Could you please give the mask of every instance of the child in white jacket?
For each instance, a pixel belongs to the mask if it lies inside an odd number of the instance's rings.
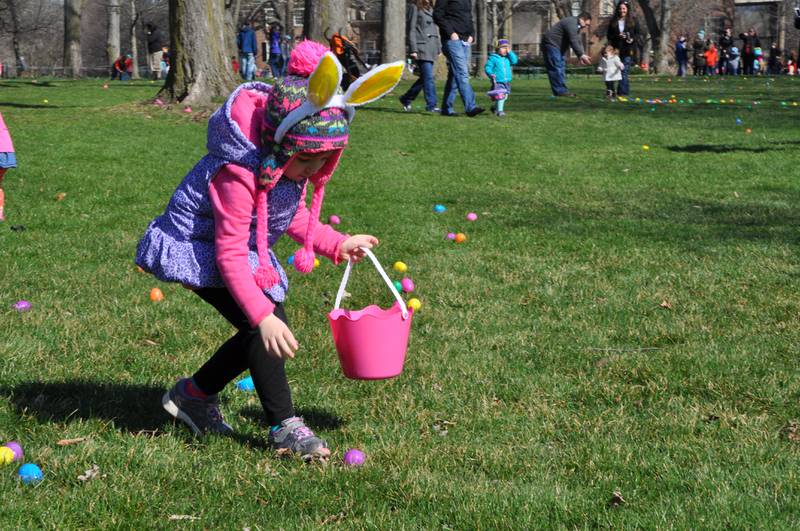
[[[606,93],[608,98],[612,98],[616,97],[617,91],[617,84],[622,78],[622,73],[624,66],[618,55],[618,51],[611,45],[607,45],[603,51],[603,56],[600,61],[598,72],[602,73],[606,88]]]

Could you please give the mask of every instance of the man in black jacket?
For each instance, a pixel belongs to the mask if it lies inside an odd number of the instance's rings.
[[[743,41],[743,44],[741,54],[743,65],[742,71],[744,75],[753,75],[753,64],[756,57],[755,54],[755,48],[762,46],[754,28],[750,28],[748,32],[740,34],[739,38]]]
[[[163,33],[152,22],[145,24],[145,30],[147,45],[149,66],[152,79],[159,79],[161,76],[161,68],[162,50],[168,43]]]
[[[434,9],[433,18],[440,31],[442,46],[442,51],[447,59],[448,73],[441,110],[442,115],[449,116],[455,115],[453,108],[457,90],[460,94],[464,105],[466,114],[471,117],[481,114],[484,109],[476,105],[475,96],[469,80],[469,71],[471,60],[471,45],[473,41],[474,29],[472,17],[472,8],[470,0],[438,0]]]

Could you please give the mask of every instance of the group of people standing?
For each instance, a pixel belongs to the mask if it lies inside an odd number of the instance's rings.
[[[686,36],[680,36],[676,44],[675,55],[679,76],[685,76],[688,71],[689,59],[691,55],[694,76],[729,75],[777,75],[786,73],[794,76],[797,72],[795,53],[791,53],[784,57],[783,51],[774,40],[767,50],[763,50],[760,38],[754,28],[740,34],[738,38],[742,43],[741,48],[737,47],[731,28],[726,28],[717,43],[706,37],[704,30],[698,32],[690,50]]]
[[[264,30],[266,35],[266,45],[267,49],[265,59],[268,63],[271,76],[276,78],[285,76],[289,59],[293,46],[293,41],[290,35],[282,35],[279,24],[274,23],[266,26]],[[237,36],[237,47],[239,54],[239,58],[233,57],[231,61],[234,72],[241,74],[244,80],[249,81],[253,80],[257,75],[256,59],[258,52],[258,41],[256,35],[254,22],[243,23]]]

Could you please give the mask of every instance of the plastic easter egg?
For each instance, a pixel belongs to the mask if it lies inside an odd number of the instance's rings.
[[[12,463],[15,459],[14,451],[6,446],[2,446],[0,449],[0,465],[4,465]]]
[[[46,104],[50,102],[49,101],[48,99],[44,99],[43,102],[44,103]]]
[[[436,204],[434,207],[434,212],[439,213],[443,213],[446,211],[446,207],[444,205],[440,204]]]
[[[467,239],[466,235],[462,233],[459,233],[455,235],[455,237],[454,241],[457,243],[462,243],[466,241]]]
[[[16,441],[10,441],[3,446],[10,448],[14,454],[14,461],[22,461],[24,454],[23,450],[20,444]]]
[[[236,383],[237,388],[242,391],[254,391],[254,383],[252,377],[248,377],[241,380]]]
[[[350,449],[345,452],[343,460],[344,464],[348,466],[361,466],[365,462],[366,456],[361,450],[355,449]]]
[[[748,128],[744,130],[746,134],[750,134],[752,133],[752,129]]]
[[[30,310],[32,306],[30,302],[26,300],[18,300],[13,306],[13,308],[19,312],[26,312]]]
[[[318,258],[315,258],[314,261],[314,268],[316,268],[320,266],[320,262]]]
[[[405,273],[407,270],[407,266],[404,262],[398,261],[393,264],[393,266],[394,270],[400,273]]]
[[[456,234],[451,232],[446,235],[447,239],[451,240],[455,240],[456,236]]]
[[[735,123],[736,121],[736,125],[741,125],[743,123],[741,118],[736,118]]]
[[[410,278],[406,277],[404,278],[403,278],[401,282],[402,290],[407,293],[414,291],[415,286],[413,282]]]
[[[293,265],[295,260],[295,259],[294,255],[290,255],[287,259],[287,264],[289,265]]]
[[[151,301],[154,302],[159,302],[163,300],[164,296],[162,291],[158,288],[152,288],[149,295]]]
[[[644,151],[648,151],[650,150],[650,146],[648,145],[643,145],[642,148]]]
[[[189,107],[185,107],[183,110],[184,113],[191,113],[192,111],[193,110]]]
[[[402,291],[402,283],[399,281],[395,281],[394,280],[393,285],[398,292]]]
[[[416,312],[417,310],[418,312],[421,307],[421,303],[418,298],[413,298],[409,300],[406,303],[408,307],[412,309]]]
[[[17,474],[24,484],[35,484],[39,482],[43,479],[43,474],[40,468],[36,464],[30,463],[26,463],[21,466]]]
[[[467,214],[466,219],[469,221],[476,221],[478,217],[476,213],[472,212],[471,212]]]
[[[341,222],[340,218],[336,215],[331,215],[328,220],[330,225],[337,225],[341,223]]]

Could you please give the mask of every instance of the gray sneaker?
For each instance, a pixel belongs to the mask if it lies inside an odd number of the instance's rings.
[[[226,423],[219,409],[219,400],[217,395],[212,395],[204,399],[193,398],[184,393],[184,387],[186,379],[182,379],[162,397],[162,405],[169,414],[185,423],[193,432],[198,437],[210,432],[225,435],[229,435],[233,433],[232,427]]]
[[[302,418],[298,417],[291,417],[281,422],[281,428],[270,432],[269,437],[270,446],[275,449],[280,453],[298,453],[303,460],[310,460],[316,458],[326,459],[330,456],[330,452],[325,441],[315,436],[313,432],[305,425]]]

